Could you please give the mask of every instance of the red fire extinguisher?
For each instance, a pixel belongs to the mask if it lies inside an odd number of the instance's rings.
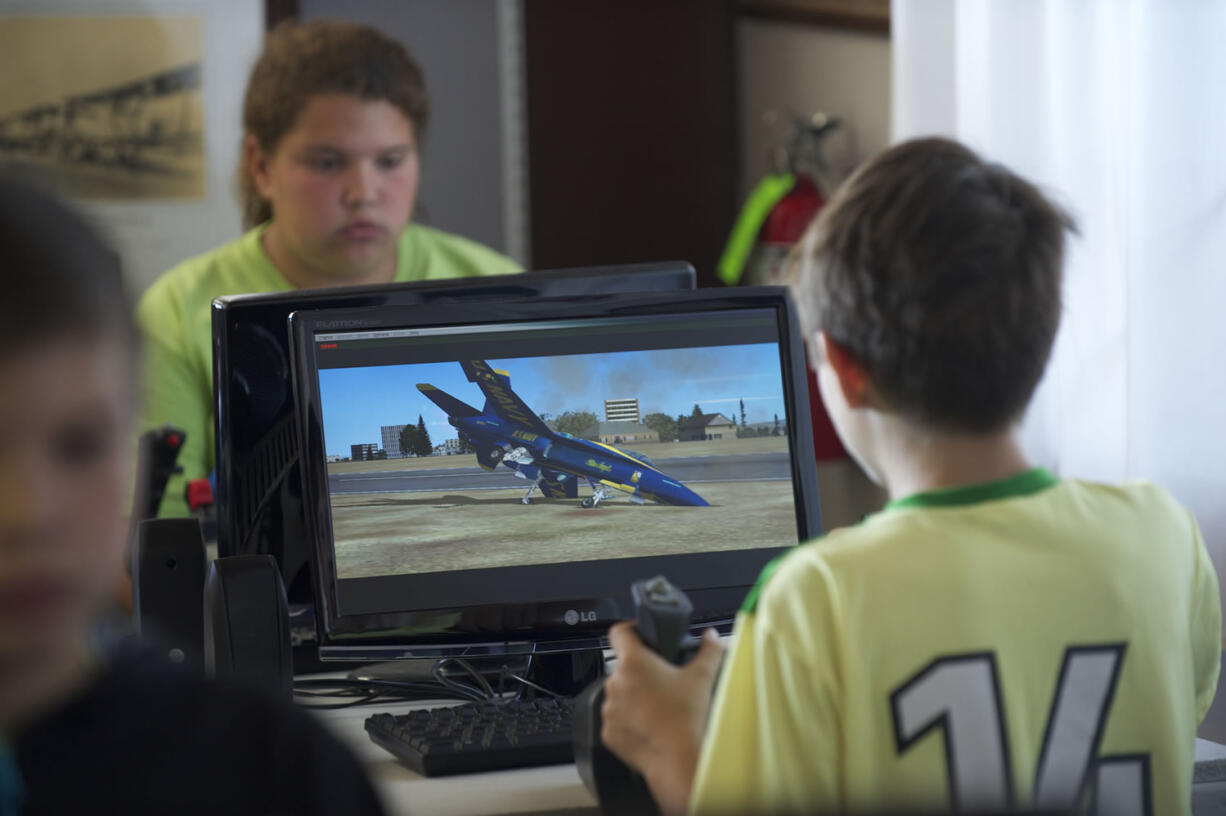
[[[786,164],[760,181],[743,207],[718,265],[718,275],[727,285],[758,285],[778,283],[784,262],[826,200],[827,170],[821,151],[821,139],[840,124],[838,120],[819,113],[808,119],[796,117],[792,140],[786,151]],[[845,458],[847,454],[838,438],[821,399],[813,366],[808,365],[808,380],[815,453],[819,461]]]

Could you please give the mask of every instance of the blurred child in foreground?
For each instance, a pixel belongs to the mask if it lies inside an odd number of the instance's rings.
[[[125,551],[132,429],[137,411],[137,337],[117,258],[76,213],[30,188],[0,180],[0,415],[0,814],[83,813],[178,813],[219,814],[380,813],[380,806],[361,768],[308,714],[245,689],[212,684],[91,636],[93,620],[109,597]]]

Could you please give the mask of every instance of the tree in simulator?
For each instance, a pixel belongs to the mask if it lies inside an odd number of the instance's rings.
[[[676,439],[678,424],[677,420],[663,413],[652,413],[645,416],[643,422],[650,429],[658,433],[661,442],[671,442]]]
[[[417,428],[411,424],[406,424],[400,432],[399,437],[400,452],[402,457],[407,457],[411,455],[415,452],[416,446]]]
[[[419,417],[416,429],[416,435],[414,452],[419,456],[430,456],[433,452],[433,445],[425,425],[423,417],[419,413]]]
[[[587,438],[598,431],[597,427],[598,419],[595,413],[588,411],[565,411],[559,415],[552,425],[560,433],[566,433],[577,438]]]
[[[433,445],[425,425],[423,416],[419,414],[418,423],[414,424],[406,424],[400,433],[399,439],[401,455],[406,457],[411,456],[423,457],[433,455]]]

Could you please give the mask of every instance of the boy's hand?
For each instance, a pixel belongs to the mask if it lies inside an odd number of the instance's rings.
[[[643,774],[662,814],[684,814],[687,808],[714,685],[724,650],[714,629],[705,631],[700,649],[686,666],[674,666],[649,649],[639,638],[632,623],[623,621],[610,628],[609,639],[618,659],[616,667],[605,683],[605,699],[601,710],[602,720],[601,738],[604,745],[629,766]]]

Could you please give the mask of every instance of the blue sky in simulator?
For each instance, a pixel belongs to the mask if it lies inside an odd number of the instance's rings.
[[[696,402],[706,414],[718,412],[739,422],[739,400],[744,399],[747,423],[786,420],[778,347],[772,343],[760,344],[507,359],[486,358],[491,367],[509,372],[512,388],[536,413],[556,416],[566,411],[590,411],[603,421],[604,399],[639,398],[640,413],[690,414]],[[456,435],[444,412],[417,390],[416,383],[429,383],[480,410],[486,400],[477,385],[468,381],[458,362],[318,370],[326,453],[349,458],[351,445],[371,442],[382,448],[380,426],[415,423],[421,414],[434,445]]]

